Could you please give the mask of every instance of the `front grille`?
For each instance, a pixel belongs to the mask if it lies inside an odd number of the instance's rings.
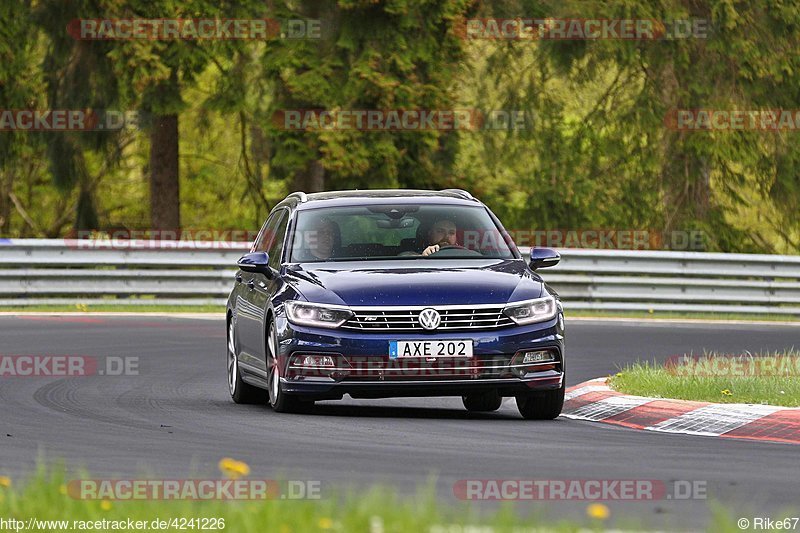
[[[430,331],[423,328],[419,322],[419,313],[428,306],[411,308],[406,307],[395,309],[389,307],[382,309],[363,309],[353,308],[354,314],[341,328],[353,330],[381,332],[397,332]],[[450,331],[488,329],[494,329],[514,325],[513,321],[502,312],[503,306],[475,308],[462,308],[440,307],[430,306],[439,312],[441,319],[441,323],[435,331]]]

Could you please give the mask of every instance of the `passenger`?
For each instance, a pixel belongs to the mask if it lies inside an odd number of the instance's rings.
[[[319,218],[312,226],[309,232],[303,237],[304,248],[303,252],[304,259],[310,261],[330,259],[334,254],[334,250],[338,246],[339,232],[338,224],[329,218]]]

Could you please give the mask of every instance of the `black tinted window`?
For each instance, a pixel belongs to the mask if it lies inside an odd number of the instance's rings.
[[[277,226],[273,233],[274,233],[272,240],[267,251],[269,256],[269,265],[273,268],[278,269],[280,265],[284,239],[289,217],[287,210],[282,210],[276,214]]]
[[[273,212],[267,219],[252,248],[251,252],[267,252],[272,242],[272,237],[274,234],[274,229],[279,220],[280,212]]]

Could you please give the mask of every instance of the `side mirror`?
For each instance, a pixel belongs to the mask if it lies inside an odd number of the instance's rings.
[[[544,248],[532,247],[530,254],[530,269],[535,270],[541,268],[545,268],[554,266],[560,262],[560,254],[556,251],[549,248]]]
[[[241,270],[249,272],[265,274],[268,278],[272,277],[272,269],[268,264],[269,258],[267,252],[254,252],[243,255],[238,261],[237,265]]]

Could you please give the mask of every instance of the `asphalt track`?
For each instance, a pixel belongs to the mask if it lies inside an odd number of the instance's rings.
[[[512,400],[507,400],[496,414],[467,414],[458,399],[345,400],[319,403],[312,415],[275,414],[265,406],[239,406],[230,401],[225,382],[225,334],[222,320],[145,317],[7,317],[0,317],[0,355],[71,355],[139,357],[139,375],[72,377],[0,377],[0,473],[19,477],[29,475],[41,459],[51,464],[62,459],[72,473],[84,466],[96,477],[218,477],[217,461],[226,455],[249,463],[254,478],[320,480],[324,490],[385,484],[409,494],[435,476],[436,490],[445,501],[457,502],[452,490],[454,482],[465,479],[609,479],[690,480],[706,482],[708,500],[663,500],[608,503],[617,524],[664,528],[699,528],[709,519],[709,500],[720,501],[736,515],[774,517],[785,508],[800,510],[800,447],[790,445],[659,434],[561,418],[547,422],[522,421]],[[568,385],[612,373],[620,366],[638,359],[662,360],[671,355],[712,350],[732,353],[800,347],[799,326],[591,321],[567,321]],[[582,516],[587,503],[578,500],[520,504],[553,518]]]

